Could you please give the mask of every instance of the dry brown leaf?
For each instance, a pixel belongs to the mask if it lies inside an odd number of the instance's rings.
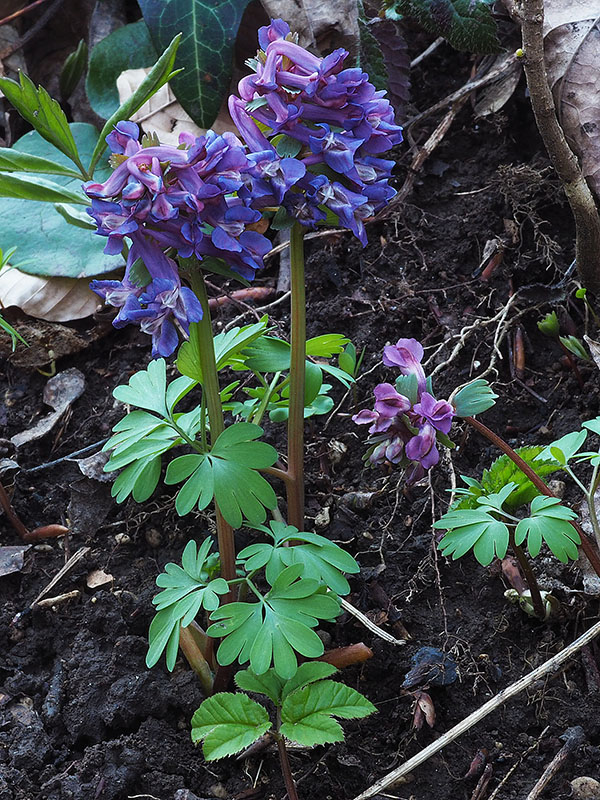
[[[262,0],[262,4],[271,18],[281,18],[293,22],[292,29],[299,34],[300,44],[305,47],[317,46],[323,52],[338,47],[344,47],[354,54],[359,50],[358,5],[352,0],[293,0]]]
[[[478,92],[474,108],[475,117],[483,117],[498,112],[508,101],[514,92],[522,74],[522,65],[514,57],[513,53],[498,55],[490,66],[489,71],[499,69],[512,60],[510,68],[502,73],[498,79]]]
[[[89,280],[61,277],[46,277],[30,275],[12,267],[6,267],[0,273],[0,308],[18,307],[28,315],[40,319],[56,322],[71,321],[84,318],[93,314],[100,304],[98,296],[89,289]]]
[[[598,342],[585,335],[584,338],[587,344],[593,359],[599,369],[600,369],[600,342]]]
[[[56,375],[49,380],[44,388],[43,397],[44,403],[52,408],[53,412],[47,415],[30,428],[12,437],[11,442],[17,447],[40,438],[48,433],[74,401],[82,395],[85,388],[85,377],[77,368],[70,368]]]
[[[196,136],[204,134],[206,130],[197,126],[177,101],[168,83],[163,87],[130,118],[141,125],[146,132],[156,132],[161,143],[175,146],[179,145],[179,133],[188,132]],[[150,69],[141,68],[123,71],[117,80],[117,87],[119,94],[119,100],[121,104],[130,97],[146,77]],[[227,104],[225,100],[218,116],[211,127],[217,133],[236,130],[227,109]]]
[[[9,319],[11,323],[30,346],[19,343],[13,353],[10,337],[6,336],[0,336],[0,357],[5,359],[20,369],[34,369],[42,367],[65,356],[80,352],[88,347],[91,343],[104,336],[114,328],[109,324],[97,324],[89,330],[82,333],[62,324],[30,319],[20,320]]]
[[[86,581],[87,588],[94,589],[106,586],[112,583],[114,579],[112,575],[105,572],[101,569],[97,569],[91,571],[88,575]]]

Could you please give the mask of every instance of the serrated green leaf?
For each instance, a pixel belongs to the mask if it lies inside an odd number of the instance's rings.
[[[443,36],[455,49],[481,53],[496,53],[500,51],[495,22],[492,13],[493,0],[386,0],[386,7],[392,10],[393,14],[412,17],[427,30],[436,36]]]
[[[119,256],[107,256],[102,252],[107,240],[91,230],[77,230],[45,202],[13,199],[2,200],[2,213],[0,217],[0,241],[9,242],[17,247],[20,260],[19,268],[29,274],[58,277],[89,278],[118,269],[123,266],[123,259]],[[82,180],[74,171],[69,159],[35,131],[31,131],[15,142],[15,150],[21,155],[36,157],[47,163],[56,162],[70,174],[51,173],[54,181],[70,191],[80,191]],[[92,125],[85,123],[72,123],[70,127],[82,159],[87,161],[98,138],[98,132]],[[96,180],[105,180],[111,171],[108,167],[97,170]],[[0,155],[10,161],[12,148],[1,148]]]
[[[277,674],[274,669],[270,669],[261,675],[257,675],[249,669],[237,671],[235,678],[235,682],[238,687],[244,691],[264,694],[270,698],[274,704],[281,705],[281,698],[284,681]]]
[[[0,78],[0,88],[9,101],[40,135],[75,163],[79,170],[83,170],[76,143],[65,114],[56,100],[52,99],[43,87],[39,86],[37,90],[29,77],[20,72],[18,83],[8,78]]]
[[[136,90],[112,115],[107,121],[100,133],[97,144],[93,151],[88,171],[92,175],[100,158],[106,147],[106,137],[118,122],[124,119],[129,119],[137,110],[177,73],[172,70],[181,36],[180,32],[171,41],[145,79]]]
[[[86,82],[86,93],[92,109],[105,120],[119,109],[119,96],[116,83],[119,76],[125,70],[151,67],[157,61],[158,55],[145,22],[141,20],[121,27],[101,40],[91,51]]]
[[[335,716],[344,719],[360,718],[370,715],[377,710],[374,705],[354,689],[333,681],[325,680],[310,684],[288,695],[283,704],[281,714],[282,724],[279,731],[290,740],[305,746],[310,746],[343,740],[343,732],[340,725],[331,718]]]
[[[216,118],[223,99],[229,90],[233,63],[233,51],[238,30],[248,0],[139,0],[139,4],[157,50],[164,49],[173,36],[184,30],[178,55],[177,66],[185,68],[183,72],[170,82],[177,99],[197,125],[206,128],[210,127]]]
[[[194,744],[203,740],[203,752],[206,760],[214,760],[237,753],[246,748],[269,730],[271,724],[267,711],[252,699],[243,694],[219,693],[205,700],[193,715],[191,723],[192,727],[191,735]]]
[[[309,684],[328,678],[337,672],[337,668],[332,665],[325,662],[314,661],[312,662],[306,662],[300,665],[295,675],[289,680],[285,682],[281,694],[281,699],[285,700],[290,694],[303,688]]]

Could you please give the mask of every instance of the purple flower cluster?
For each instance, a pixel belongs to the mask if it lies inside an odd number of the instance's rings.
[[[341,48],[321,59],[294,42],[288,24],[281,20],[275,20],[259,31],[260,52],[251,63],[256,71],[239,82],[240,98],[232,96],[229,102],[230,113],[238,129],[254,154],[250,158],[253,165],[246,175],[245,188],[239,196],[251,198],[254,207],[283,205],[290,216],[306,226],[312,227],[326,218],[328,209],[366,245],[366,235],[363,221],[384,206],[396,192],[388,183],[394,162],[378,156],[402,141],[401,128],[395,124],[393,110],[383,91],[377,91],[360,68],[343,68],[349,53]]]
[[[375,410],[364,410],[353,416],[353,421],[359,424],[369,424],[370,442],[372,446],[369,453],[369,460],[373,465],[387,461],[407,467],[407,482],[412,483],[424,476],[425,471],[438,464],[437,434],[449,434],[456,411],[446,400],[437,400],[427,389],[427,380],[421,363],[424,351],[422,346],[416,339],[400,339],[396,344],[384,347],[383,364],[398,367],[403,376],[413,376],[416,380],[416,402],[401,394],[390,383],[382,383],[375,387]]]
[[[163,252],[171,247],[180,257],[223,257],[233,270],[251,280],[271,246],[267,238],[247,227],[261,218],[260,212],[251,207],[249,198],[242,198],[237,192],[244,186],[243,173],[252,166],[240,141],[231,132],[218,135],[211,131],[198,138],[185,134],[180,135],[180,147],[151,144],[145,148],[139,141],[139,128],[134,122],[122,121],[106,139],[112,151],[111,162],[116,169],[104,183],[88,182],[84,186],[85,193],[93,199],[89,211],[98,226],[97,233],[108,238],[105,252],[112,255],[121,252],[125,237],[131,241],[124,281],[92,281],[91,288],[110,304],[120,309],[114,324],[118,327],[135,322],[153,336],[153,356],[168,356],[175,350],[178,340],[176,324],[187,334],[190,322],[201,320],[202,311],[198,301],[190,290],[182,286],[176,263]],[[149,273],[149,282],[144,285],[132,278],[132,269],[140,257]]]

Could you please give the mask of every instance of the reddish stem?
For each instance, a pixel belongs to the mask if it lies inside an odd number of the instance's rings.
[[[541,493],[549,497],[557,497],[544,482],[526,462],[499,436],[478,420],[472,417],[464,417],[464,420],[482,435],[494,444],[514,462]],[[570,521],[570,523],[580,536],[582,549],[596,573],[600,578],[600,556],[590,539],[577,521]]]

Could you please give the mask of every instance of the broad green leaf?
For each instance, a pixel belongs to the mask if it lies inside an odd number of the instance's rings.
[[[119,96],[116,82],[120,74],[125,70],[149,67],[153,66],[158,59],[158,55],[150,36],[147,26],[143,20],[138,21],[121,27],[100,41],[91,51],[86,82],[86,92],[92,109],[105,120],[119,109]]]
[[[502,558],[506,555],[509,541],[509,533],[506,525],[483,510],[467,509],[450,511],[432,526],[437,529],[444,529],[448,531],[439,543],[438,547],[445,557],[452,556],[453,560],[460,558],[472,549],[477,560],[484,566],[488,566],[495,557]]]
[[[88,51],[86,41],[81,39],[75,51],[69,54],[65,61],[60,74],[59,85],[61,96],[63,100],[68,100],[75,89],[85,71],[87,62]]]
[[[344,346],[350,343],[349,339],[341,334],[327,334],[312,338],[307,340],[306,345],[306,354],[314,357],[329,358],[336,354],[340,354],[344,352]]]
[[[289,694],[283,703],[281,714],[282,723],[279,731],[289,740],[305,746],[312,746],[343,740],[343,732],[340,725],[332,717],[346,719],[361,718],[372,714],[377,710],[375,706],[357,691],[343,684],[328,680],[323,680],[306,686]]]
[[[249,669],[238,671],[235,676],[235,683],[241,689],[247,692],[260,693],[269,697],[275,705],[281,705],[281,700],[282,690],[284,686],[284,681],[277,674],[274,669],[270,669],[261,675],[257,675]]]
[[[284,340],[273,337],[263,336],[246,348],[245,352],[246,356],[246,363],[249,369],[253,370],[260,373],[271,373],[288,371],[290,368],[291,353],[290,344]]]
[[[177,73],[173,71],[173,66],[181,36],[180,32],[173,39],[158,60],[150,72],[138,88],[108,119],[100,133],[97,144],[93,151],[88,171],[92,175],[100,158],[106,147],[106,137],[120,120],[128,119],[151,97]]]
[[[203,752],[206,759],[210,761],[236,754],[247,747],[269,730],[271,723],[267,712],[264,708],[244,694],[236,693],[219,693],[205,700],[193,715],[191,723],[192,727],[191,735],[194,744],[203,740]]]
[[[458,391],[452,400],[457,416],[462,417],[473,416],[481,413],[487,410],[493,406],[498,396],[492,390],[487,381],[481,379],[477,379]]]
[[[91,230],[77,230],[45,202],[13,199],[3,199],[0,220],[0,241],[9,242],[17,247],[22,271],[35,275],[80,278],[89,278],[118,269],[124,264],[121,256],[107,256],[102,252],[107,240]],[[12,153],[17,152],[17,162],[23,157],[33,156],[47,162],[55,162],[72,174],[72,166],[68,158],[46,141],[34,130],[19,139],[15,144],[15,150],[7,148],[0,149],[0,156],[10,161]],[[87,161],[90,156],[98,137],[97,129],[86,123],[72,123],[70,128],[82,158]],[[54,182],[71,191],[80,191],[82,178],[50,171]],[[107,166],[96,171],[96,180],[106,180],[111,170]]]
[[[583,423],[583,427],[592,432],[600,436],[600,416],[593,419],[587,421]]]
[[[224,98],[229,91],[233,62],[233,51],[240,22],[249,0],[139,0],[139,4],[157,50],[162,51],[176,34],[183,32],[176,65],[186,69],[170,82],[178,100],[197,125],[206,128],[210,127],[216,118]]]
[[[25,152],[21,152],[12,148],[2,147],[0,150],[0,171],[11,172],[53,174],[76,180],[81,184],[81,175],[70,167],[48,158],[41,157]]]
[[[82,192],[75,192],[57,183],[38,176],[34,177],[23,174],[0,172],[0,197],[50,203],[74,203],[82,205],[87,205],[89,201]]]
[[[115,388],[113,392],[114,397],[124,403],[156,412],[164,417],[168,416],[166,404],[166,361],[161,358],[150,362],[146,370],[141,370],[135,373],[129,380],[128,385],[122,385]]]
[[[545,447],[536,460],[548,460],[553,459],[563,466],[567,465],[570,460],[576,455],[583,445],[587,437],[587,430],[582,430],[569,433]]]
[[[519,521],[515,531],[515,540],[518,546],[527,538],[527,544],[530,555],[534,558],[539,554],[543,540],[558,559],[563,563],[567,563],[569,559],[576,560],[578,556],[578,546],[581,542],[580,536],[570,522],[578,517],[574,511],[561,505],[559,498],[539,496],[532,501],[530,517]]]
[[[65,114],[57,101],[51,98],[43,87],[39,86],[37,90],[29,77],[20,72],[18,82],[8,78],[0,78],[0,88],[8,100],[42,137],[68,157],[82,172],[83,168],[77,146]]]
[[[391,11],[390,18],[396,19],[400,16],[409,16],[434,35],[444,37],[454,48],[479,53],[496,53],[500,51],[495,22],[492,13],[493,0],[386,0],[385,5]]]

